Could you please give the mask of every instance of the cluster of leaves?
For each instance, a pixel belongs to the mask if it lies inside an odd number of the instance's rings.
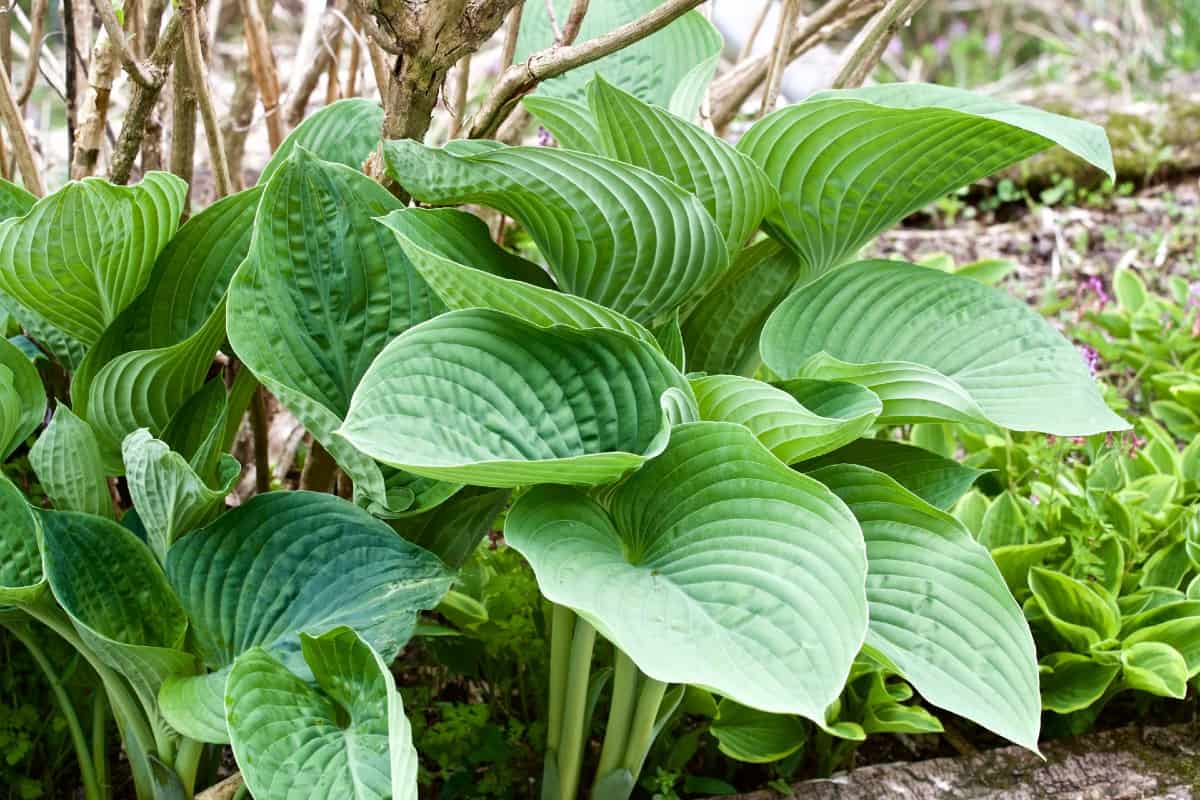
[[[86,179],[37,201],[9,185],[10,215],[0,225],[0,291],[7,308],[71,379],[43,429],[48,393],[26,351],[0,339],[0,440],[6,456],[37,432],[29,461],[54,508],[33,507],[13,483],[0,480],[0,602],[46,625],[90,663],[114,707],[140,798],[189,796],[205,749],[229,743],[253,796],[415,797],[419,778],[412,731],[388,666],[413,635],[419,614],[437,607],[456,635],[427,637],[465,645],[500,693],[486,710],[444,706],[420,727],[443,781],[476,777],[463,738],[489,746],[542,737],[495,714],[528,691],[494,676],[491,664],[539,643],[544,627],[498,575],[465,565],[505,506],[504,540],[527,561],[552,612],[546,686],[544,797],[574,800],[600,693],[610,698],[592,797],[630,797],[653,742],[689,693],[707,696],[721,748],[745,755],[764,716],[819,729],[829,766],[871,730],[936,730],[936,719],[907,702],[912,693],[1028,747],[1036,747],[1040,715],[1034,641],[1001,571],[950,509],[969,485],[918,449],[869,436],[875,429],[920,422],[985,424],[1071,436],[1123,429],[1072,344],[1022,303],[968,277],[901,262],[854,260],[878,232],[949,191],[1056,143],[1111,173],[1104,132],[1089,124],[936,86],[896,85],[821,94],[758,121],[735,147],[596,76],[585,88],[525,101],[564,147],[507,147],[495,142],[380,141],[380,109],[364,101],[342,101],[311,117],[282,144],[257,186],[221,200],[176,228],[187,187],[160,172],[129,188]],[[240,471],[227,451],[257,384],[291,410],[353,485],[353,502],[325,492],[269,492],[227,511],[222,500]],[[354,167],[378,147],[393,181],[426,206],[487,206],[518,222],[536,244],[538,264],[495,245],[482,219],[456,208],[410,208]],[[611,644],[612,666],[591,673],[597,636]],[[113,504],[109,478],[122,477],[132,503]],[[213,374],[218,350],[234,355],[241,368]]]

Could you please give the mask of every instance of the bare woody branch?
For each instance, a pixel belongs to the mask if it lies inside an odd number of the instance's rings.
[[[148,87],[135,84],[114,152],[108,178],[115,183],[123,184],[128,182],[133,164],[145,134],[146,122],[158,99],[166,79],[167,70],[182,39],[182,29],[178,13],[169,20],[150,57],[149,62],[154,80],[152,85]]]
[[[36,83],[43,41],[43,27],[47,10],[48,0],[34,0],[31,6],[28,53],[22,86],[16,101],[20,107],[25,108]]]
[[[195,0],[179,0],[177,10],[183,29],[183,43],[202,121],[205,130],[218,198],[232,193],[233,187],[214,102],[209,85],[207,68],[203,54],[199,16]]]
[[[40,197],[45,194],[45,185],[19,108],[15,101],[12,85],[6,72],[0,68],[0,116],[12,142],[15,158],[25,186],[30,192]]]
[[[791,59],[789,57],[791,34],[796,24],[800,9],[799,0],[784,0],[781,16],[770,60],[759,113],[760,117],[772,111],[778,99],[784,71]]]
[[[523,64],[515,64],[504,71],[472,120],[467,132],[469,138],[483,138],[493,134],[520,98],[534,89],[540,81],[554,77],[615,52],[658,31],[685,13],[700,5],[704,0],[667,0],[652,11],[605,34],[580,44],[563,47],[553,47],[531,55]]]
[[[279,146],[285,134],[283,122],[278,112],[280,91],[279,78],[266,24],[263,14],[271,8],[274,0],[240,0],[249,63],[258,87],[266,120],[269,141],[272,152]]]
[[[107,122],[111,90],[120,65],[116,48],[112,40],[102,33],[93,51],[88,80],[91,90],[83,106],[70,173],[72,179],[78,180],[93,174],[98,164]]]
[[[524,132],[529,126],[531,115],[522,106],[513,106],[503,124],[498,125],[495,138],[503,142],[515,144],[519,142]],[[580,32],[583,20],[589,6],[588,0],[574,0],[568,15],[567,21],[563,28],[557,33],[554,48],[573,45]]]
[[[833,88],[854,88],[861,85],[878,64],[892,38],[924,4],[927,0],[890,0],[871,20],[863,31],[860,42],[848,55],[842,64],[833,83]]]
[[[155,78],[134,52],[127,39],[124,31],[116,16],[111,0],[94,0],[94,6],[100,17],[105,31],[120,57],[121,62],[126,71],[135,82],[144,87],[151,87],[154,83]]]
[[[513,64],[524,6],[522,2],[512,8],[504,24],[506,26],[500,62],[500,70],[504,71]]]

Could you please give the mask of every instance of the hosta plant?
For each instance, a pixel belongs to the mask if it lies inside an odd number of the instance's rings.
[[[29,457],[54,508],[35,508],[6,483],[2,602],[44,623],[80,650],[107,690],[142,798],[189,795],[206,748],[228,742],[254,797],[414,797],[418,762],[390,664],[502,510],[505,541],[527,559],[552,606],[543,797],[629,798],[652,743],[690,686],[719,700],[725,731],[738,712],[805,719],[829,737],[859,738],[869,726],[937,724],[902,704],[909,691],[1031,749],[1039,732],[1038,666],[1027,622],[987,549],[949,511],[970,483],[914,448],[898,453],[872,434],[886,425],[971,421],[1068,436],[1122,429],[1073,346],[1022,303],[970,278],[899,262],[855,260],[872,236],[944,193],[1054,144],[1111,173],[1104,133],[1085,123],[936,86],[902,85],[821,94],[759,120],[735,146],[598,78],[579,91],[540,94],[529,107],[569,149],[458,140],[440,149],[407,140],[379,144],[390,178],[422,206],[411,208],[355,168],[377,144],[380,114],[366,101],[342,101],[309,120],[281,148],[256,187],[220,200],[177,228],[185,186],[157,172],[130,188],[89,180],[16,205],[0,227],[0,286],[6,306],[72,381],[43,428],[45,390],[23,349],[4,349],[3,438],[10,451],[37,433]],[[351,499],[319,490],[265,493],[232,510],[221,501],[239,471],[227,452],[255,387],[267,389],[303,423]],[[519,224],[537,247],[534,261],[501,248],[467,206],[494,209]],[[608,720],[598,762],[584,765],[591,716]],[[613,663],[592,674],[599,638],[612,643]],[[218,350],[230,357],[221,376],[211,366]]]

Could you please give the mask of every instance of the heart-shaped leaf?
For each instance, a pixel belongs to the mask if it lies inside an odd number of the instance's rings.
[[[373,180],[347,167],[320,160],[299,147],[268,181],[259,204],[251,250],[230,284],[227,313],[229,340],[240,359],[305,425],[355,481],[356,489],[376,504],[388,506],[384,477],[378,465],[332,434],[348,410],[352,393],[373,359],[394,336],[441,311],[444,307],[412,267],[393,236],[373,219],[399,207],[398,201]]]
[[[168,683],[163,695],[221,697],[229,665],[241,654],[260,646],[301,677],[309,677],[300,654],[299,633],[319,634],[341,625],[350,626],[389,662],[411,635],[418,610],[433,608],[449,588],[452,576],[435,556],[400,538],[387,525],[351,503],[330,495],[304,492],[276,492],[258,496],[219,517],[213,523],[180,539],[168,552],[166,571],[191,622],[196,651],[213,673]],[[209,740],[215,726],[172,715],[171,722],[188,734]],[[176,700],[170,708],[187,708]],[[201,706],[219,707],[219,703],[205,702]]]
[[[35,602],[45,591],[41,552],[38,543],[39,530],[37,517],[20,491],[7,477],[0,475],[0,605],[22,605]]]
[[[929,504],[885,474],[855,464],[822,468],[812,474],[845,501],[860,523],[867,544],[870,621],[867,643],[881,651],[929,702],[965,717],[1027,748],[1036,749],[1040,720],[1037,665],[1033,639],[1020,610],[987,552],[956,519]]]
[[[383,109],[378,103],[362,98],[346,98],[327,105],[305,118],[281,143],[259,177],[259,185],[265,185],[299,147],[307,150],[324,160],[359,170],[363,162],[377,147],[380,140],[383,120]]]
[[[743,706],[729,699],[723,699],[709,729],[711,733],[717,740],[720,751],[734,760],[750,763],[768,763],[780,760],[792,754],[807,742],[807,726],[797,716],[767,713]]]
[[[950,509],[985,471],[972,468],[919,447],[883,439],[860,439],[800,466],[803,471],[810,471],[825,466],[840,464],[855,464],[868,467],[891,477],[906,489],[932,505],[944,510]]]
[[[383,143],[389,174],[422,202],[443,205],[478,203],[496,208],[519,221],[529,231],[561,288],[610,308],[646,325],[668,314],[716,278],[729,262],[721,231],[697,197],[649,171],[597,156],[552,148],[525,147],[493,148],[466,157],[424,146],[410,139]]]
[[[952,88],[923,84],[890,84],[850,90],[820,92],[801,103],[781,109],[754,124],[737,146],[761,166],[780,192],[781,204],[768,218],[773,233],[793,248],[817,275],[851,259],[860,247],[882,230],[947,193],[1056,144],[1113,176],[1112,155],[1103,129],[1096,125]]]
[[[796,291],[775,310],[762,333],[761,349],[764,361],[778,375],[853,381],[868,386],[884,400],[883,424],[931,420],[988,421],[1015,430],[1032,430],[1061,435],[1086,435],[1129,427],[1109,409],[1077,349],[1025,303],[969,279],[902,262],[864,261],[839,269]]]
[[[0,336],[0,459],[5,459],[34,432],[44,418],[47,404],[46,393],[37,369],[26,354],[8,340]]]
[[[882,407],[878,400],[863,407],[851,408],[846,416],[822,416],[809,410],[783,389],[753,379],[727,375],[717,375],[692,380],[692,386],[698,401],[701,419],[734,422],[746,426],[778,458],[789,465],[835,450],[864,434],[872,425]]]
[[[659,351],[621,332],[604,329],[543,328],[497,312],[476,309],[450,312],[414,328],[391,342],[363,377],[340,433],[356,448],[386,464],[418,475],[483,486],[506,487],[537,483],[598,484],[610,482],[659,453],[666,444],[672,419],[663,404],[672,399],[694,407],[694,398],[687,382]]]
[[[1092,647],[1116,636],[1119,630],[1119,612],[1114,601],[1100,591],[1094,590],[1087,584],[1056,571],[1035,567],[1028,572],[1029,587],[1038,606],[1054,629],[1075,649],[1086,652]]]
[[[1122,649],[1121,662],[1124,683],[1129,688],[1140,690],[1157,696],[1183,699],[1187,692],[1187,667],[1183,656],[1169,645],[1159,642],[1140,642]]]
[[[90,426],[64,405],[59,404],[49,424],[30,450],[29,457],[31,465],[48,496],[59,510],[84,512],[88,514],[109,518],[114,516],[112,498],[109,492],[104,464],[96,437]]]
[[[1069,714],[1089,707],[1103,696],[1121,669],[1120,663],[1101,663],[1085,655],[1067,652],[1059,652],[1048,655],[1040,663],[1040,690],[1044,709],[1060,714]]]
[[[742,425],[698,421],[676,427],[668,450],[608,492],[606,508],[580,490],[541,486],[522,496],[507,515],[506,540],[530,561],[545,597],[578,611],[650,676],[663,682],[697,684],[759,710],[802,715],[823,722],[826,708],[840,693],[866,628],[865,561],[860,531],[843,503],[819,483],[784,466]]]
[[[292,800],[298,797],[343,797],[358,800],[417,800],[417,758],[410,727],[386,660],[350,628],[340,627],[318,636],[300,635],[303,658],[316,686],[301,680],[267,651],[256,647],[238,658],[229,675],[226,710],[234,755],[248,787],[257,800]]]

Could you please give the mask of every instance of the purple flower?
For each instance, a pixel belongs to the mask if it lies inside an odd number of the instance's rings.
[[[1079,345],[1078,348],[1080,353],[1092,376],[1096,376],[1100,362],[1100,357],[1096,350],[1087,345]]]
[[[539,126],[536,142],[537,146],[546,147],[552,146],[555,144],[555,140],[552,134],[544,127]]]
[[[949,36],[951,40],[953,40],[961,38],[967,34],[969,29],[966,23],[960,19],[956,19],[951,25],[949,29]]]
[[[1191,307],[1200,307],[1200,280],[1189,283],[1188,305]]]
[[[903,46],[899,37],[893,36],[889,42],[886,51],[887,55],[894,58],[900,56],[903,51]]]
[[[945,36],[938,36],[933,43],[933,47],[935,51],[939,56],[943,56],[948,52],[949,46],[949,42]]]
[[[1029,499],[1032,505],[1035,506],[1039,505],[1041,499],[1035,494],[1031,494]]]
[[[1102,279],[1097,276],[1090,276],[1079,286],[1078,295],[1078,299],[1081,299],[1089,293],[1094,294],[1098,301],[1099,306],[1103,307],[1108,304],[1110,297],[1105,289]]]
[[[990,56],[995,57],[1000,54],[1002,45],[1002,39],[999,32],[993,30],[988,33],[985,40],[985,50]]]

